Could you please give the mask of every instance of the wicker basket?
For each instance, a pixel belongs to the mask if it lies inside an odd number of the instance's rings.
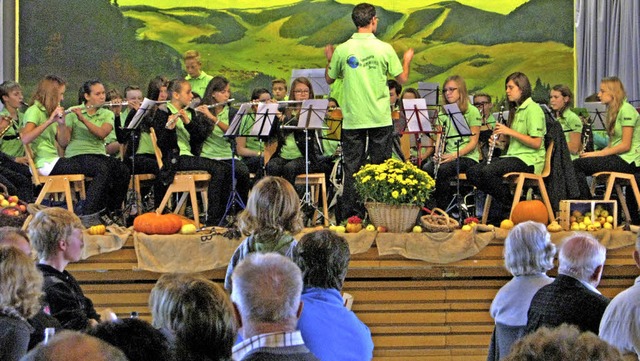
[[[11,216],[1,213],[4,208],[0,207],[0,226],[10,226],[19,228],[22,227],[28,215],[29,214],[21,214],[17,216]],[[4,184],[0,183],[0,193],[7,197],[9,196],[7,188]],[[26,203],[23,201],[21,199],[18,203],[26,206]]]
[[[401,205],[392,205],[375,202],[366,202],[365,206],[368,212],[370,219],[375,226],[384,226],[389,232],[396,233],[409,232],[416,223],[420,209],[420,207],[416,205],[405,204]]]
[[[459,227],[459,222],[449,216],[446,212],[439,208],[433,208],[431,215],[425,215],[421,217],[422,223],[425,229],[430,232],[451,232]]]

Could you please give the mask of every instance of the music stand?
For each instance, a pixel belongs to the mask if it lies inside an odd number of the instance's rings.
[[[434,82],[418,82],[418,92],[423,99],[425,99],[427,105],[431,112],[430,117],[432,119],[437,119],[440,99],[440,95],[441,91],[438,83]]]
[[[605,122],[603,118],[606,114],[606,105],[599,102],[589,102],[584,104],[585,108],[586,108],[589,115],[590,123],[592,130],[602,130],[606,129]]]
[[[301,110],[298,116],[298,122],[296,126],[284,126],[285,129],[303,130],[305,134],[305,193],[301,200],[301,205],[310,206],[323,217],[326,219],[328,216],[318,209],[316,205],[311,200],[311,196],[309,188],[309,136],[308,131],[313,130],[326,129],[323,123],[326,113],[328,105],[328,99],[310,99],[303,101]]]
[[[426,101],[423,97],[419,99],[403,99],[403,107],[405,114],[406,124],[406,128],[401,134],[414,134],[415,136],[418,153],[418,167],[420,167],[422,161],[421,157],[422,149],[421,135],[433,132],[431,124]]]
[[[443,107],[445,113],[449,118],[453,127],[455,128],[458,134],[450,136],[446,135],[447,139],[452,138],[456,138],[456,172],[458,176],[456,178],[456,204],[458,209],[460,222],[464,219],[463,212],[467,212],[466,208],[462,210],[462,197],[460,193],[460,157],[459,153],[460,143],[463,137],[473,136],[472,135],[470,128],[463,114],[456,103],[446,104]],[[449,129],[451,129],[450,125]]]

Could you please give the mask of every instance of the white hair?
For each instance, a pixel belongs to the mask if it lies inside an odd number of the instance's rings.
[[[277,323],[297,318],[303,284],[301,271],[295,263],[288,258],[277,253],[269,253],[265,254],[253,253],[248,256],[235,268],[232,277],[232,290],[231,299],[237,305],[242,316],[253,322],[268,323]]]
[[[554,267],[553,260],[556,253],[556,248],[550,239],[550,235],[546,228],[543,224],[531,221],[526,221],[515,226],[509,233],[505,241],[504,251],[505,267],[512,275],[516,276],[547,272]]]
[[[582,233],[570,236],[563,242],[559,254],[559,264],[558,273],[570,276],[583,281],[589,281],[590,276],[593,274],[597,267],[604,265],[606,257],[606,248],[601,244],[593,236]]]

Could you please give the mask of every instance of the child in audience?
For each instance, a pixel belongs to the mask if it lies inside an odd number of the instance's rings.
[[[259,181],[252,190],[249,196],[246,209],[240,215],[238,220],[240,231],[248,236],[235,251],[229,263],[225,279],[225,288],[231,291],[231,275],[235,266],[250,253],[255,252],[265,253],[270,252],[276,252],[292,258],[293,250],[297,243],[292,236],[303,228],[302,217],[299,204],[300,200],[293,186],[283,178],[268,176]]]

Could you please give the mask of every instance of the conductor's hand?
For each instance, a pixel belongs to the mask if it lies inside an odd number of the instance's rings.
[[[327,44],[324,49],[324,52],[326,57],[328,61],[331,61],[335,48],[332,44]]]
[[[404,53],[403,58],[403,62],[406,64],[411,62],[414,56],[414,50],[415,49],[411,48]]]

